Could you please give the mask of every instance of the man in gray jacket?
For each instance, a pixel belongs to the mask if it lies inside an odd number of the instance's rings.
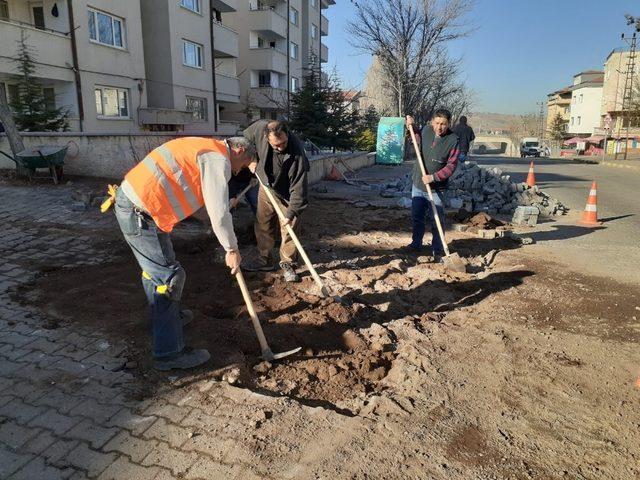
[[[245,138],[255,143],[259,161],[255,174],[259,177],[262,183],[271,189],[286,219],[280,223],[281,244],[279,252],[281,266],[286,282],[296,282],[300,280],[295,270],[297,255],[296,247],[285,228],[289,224],[297,234],[299,227],[299,218],[308,203],[308,178],[309,164],[302,143],[294,134],[290,132],[285,122],[261,120],[251,125],[243,131]],[[249,271],[270,271],[275,269],[275,263],[272,253],[276,238],[279,221],[277,213],[265,192],[264,187],[260,185],[255,224],[255,232],[259,257],[255,263],[243,265],[243,269]]]

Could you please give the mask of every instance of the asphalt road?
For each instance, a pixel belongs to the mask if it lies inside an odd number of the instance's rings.
[[[569,215],[540,223],[530,235],[537,243],[529,248],[574,270],[605,277],[628,283],[640,284],[640,170],[589,164],[581,164],[566,159],[534,159],[537,185],[548,194],[556,198],[571,209]],[[474,156],[473,159],[483,166],[496,166],[512,176],[512,181],[525,181],[531,159]],[[599,228],[586,228],[578,225],[593,180],[597,181],[598,205],[598,217],[604,224]]]

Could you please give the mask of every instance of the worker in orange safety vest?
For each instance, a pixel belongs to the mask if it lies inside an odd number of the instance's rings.
[[[226,252],[225,260],[233,275],[238,271],[241,259],[229,209],[228,180],[246,167],[255,172],[256,152],[252,143],[242,137],[235,137],[224,140],[196,137],[185,137],[169,141],[150,152],[140,163],[128,172],[119,187],[110,187],[111,196],[102,206],[103,213],[113,204],[118,223],[123,234],[142,270],[142,283],[150,306],[153,337],[154,367],[159,370],[183,369],[192,368],[205,362],[211,357],[206,349],[191,349],[185,346],[183,326],[194,317],[190,310],[180,310],[180,301],[186,276],[185,271],[175,257],[170,234],[176,224],[205,206],[214,233]]]

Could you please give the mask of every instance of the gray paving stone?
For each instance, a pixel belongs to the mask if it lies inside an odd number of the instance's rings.
[[[68,470],[64,471],[48,465],[47,466],[43,458],[39,457],[34,459],[11,476],[9,480],[63,480],[68,478],[72,472]]]
[[[15,332],[12,331],[8,332],[0,332],[0,342],[11,344],[15,348],[22,347],[27,344],[32,342],[36,339],[31,335],[25,335]]]
[[[212,459],[204,457],[199,459],[189,470],[183,478],[190,480],[201,479],[230,479],[243,478],[239,476],[244,467],[240,465],[224,465]]]
[[[163,443],[157,446],[152,452],[143,459],[142,465],[147,466],[159,466],[170,470],[175,475],[182,476],[198,459],[198,455],[192,452],[184,452],[171,448]]]
[[[18,398],[15,398],[11,401],[0,407],[0,415],[14,420],[18,423],[24,425],[36,417],[45,413],[46,409],[43,407],[39,407],[28,404],[22,401],[22,397]]]
[[[136,436],[140,436],[146,430],[159,418],[154,416],[138,415],[128,408],[122,408],[116,415],[111,418],[107,424],[109,426],[117,426],[126,429]]]
[[[68,414],[77,406],[84,401],[84,399],[55,388],[49,388],[47,393],[32,403],[38,406],[49,407],[56,409],[59,413]]]
[[[115,428],[105,428],[95,424],[92,420],[86,419],[75,426],[63,435],[67,438],[83,440],[90,444],[93,449],[98,449],[108,442],[112,438],[117,434],[118,430]]]
[[[81,417],[65,415],[59,413],[53,409],[48,409],[43,413],[34,418],[29,422],[29,426],[41,427],[51,431],[58,436],[62,435],[71,429],[81,421]]]
[[[91,449],[84,443],[80,443],[78,446],[66,455],[65,459],[69,464],[86,472],[89,477],[97,477],[111,464],[119,457],[116,454],[99,452]]]
[[[168,423],[167,421],[160,417],[152,426],[143,433],[143,437],[149,439],[155,439],[169,443],[173,448],[178,448],[184,444],[189,439],[193,432],[192,430]]]
[[[146,480],[154,480],[159,473],[159,469],[156,467],[143,467],[130,462],[126,457],[120,457],[107,468],[98,478],[98,480],[121,480],[125,479]]]
[[[33,455],[27,454],[17,453],[4,446],[0,445],[0,478],[2,479],[7,478],[25,465],[33,459]]]
[[[48,431],[39,430],[38,435],[27,442],[23,445],[21,450],[25,452],[34,454],[35,455],[39,455],[58,441],[58,438],[54,436]],[[68,453],[65,451],[62,456]]]
[[[18,424],[14,421],[10,420],[2,422],[0,419],[0,441],[14,450],[18,449],[28,441],[40,433],[38,429],[25,427]]]
[[[109,419],[119,412],[123,408],[119,405],[103,404],[99,403],[93,399],[86,398],[72,410],[71,414],[91,419],[101,425],[108,426]]]
[[[30,343],[25,347],[32,350],[36,350],[40,351],[44,353],[51,354],[63,348],[67,345],[65,342],[57,341],[53,339],[41,337]],[[32,332],[32,335],[37,335],[39,332]]]
[[[126,431],[121,431],[104,446],[100,449],[105,452],[114,452],[124,454],[131,458],[133,462],[139,463],[157,447],[159,443],[154,440],[143,439],[135,437]]]
[[[191,407],[179,407],[171,404],[153,403],[142,412],[146,415],[152,415],[166,419],[174,423],[178,424],[191,412]],[[153,401],[157,403],[157,400]]]

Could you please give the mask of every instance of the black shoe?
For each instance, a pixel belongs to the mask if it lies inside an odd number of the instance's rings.
[[[295,271],[291,263],[283,263],[280,265],[283,271],[283,275],[285,282],[295,283],[300,281],[300,277],[298,275]]]
[[[182,352],[173,357],[157,359],[154,364],[154,368],[161,371],[168,371],[174,369],[189,369],[200,365],[206,362],[210,359],[210,353],[205,349],[197,349],[195,350],[185,347]]]
[[[433,263],[436,264],[442,264],[444,263],[443,256],[444,258],[444,253],[437,253],[433,255]]]
[[[414,246],[410,244],[411,245],[406,245],[395,249],[395,252],[406,255],[418,255],[422,253],[422,248],[417,248]]]
[[[261,271],[265,272],[272,271],[276,270],[276,266],[274,262],[269,259],[260,257],[256,260],[241,264],[241,270],[249,272],[256,272]]]

